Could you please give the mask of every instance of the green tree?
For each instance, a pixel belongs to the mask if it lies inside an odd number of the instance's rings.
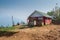
[[[52,16],[54,12],[52,10],[51,12],[47,12],[48,15]]]

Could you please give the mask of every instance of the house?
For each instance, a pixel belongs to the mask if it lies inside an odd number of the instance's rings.
[[[28,17],[27,21],[28,23],[28,25],[39,26],[51,24],[52,21],[51,16],[47,15],[46,13],[40,12],[36,10]]]

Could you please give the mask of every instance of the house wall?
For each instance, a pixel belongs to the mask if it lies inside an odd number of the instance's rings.
[[[47,25],[52,23],[52,22],[51,18],[45,17],[43,17],[43,21],[44,25]]]
[[[46,19],[45,22],[46,26],[47,25],[52,23],[52,20],[50,19]]]
[[[38,18],[39,17],[29,17],[28,20],[29,20],[28,25],[40,26],[45,25],[51,24],[52,20],[50,18],[44,17],[43,16],[42,19],[38,19],[41,18],[41,17]],[[34,24],[34,22],[35,22],[35,23]]]
[[[27,20],[29,20],[28,25],[31,25],[38,26],[42,25],[42,20],[39,20],[38,17],[33,17],[35,18],[31,17]],[[35,23],[34,24],[34,22],[35,22]]]

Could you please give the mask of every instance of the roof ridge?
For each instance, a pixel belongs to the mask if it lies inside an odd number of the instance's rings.
[[[35,10],[34,12],[38,12],[41,13],[39,12],[44,13],[44,12],[39,11]]]

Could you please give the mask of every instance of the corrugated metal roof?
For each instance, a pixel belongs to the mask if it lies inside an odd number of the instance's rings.
[[[52,17],[46,14],[47,13],[40,12],[36,10],[29,16],[32,17],[42,17],[43,16],[51,18]]]

